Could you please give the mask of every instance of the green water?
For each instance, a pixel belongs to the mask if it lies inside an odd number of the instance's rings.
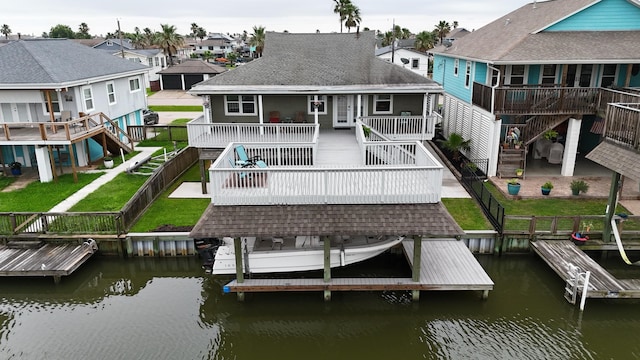
[[[237,302],[235,294],[222,294],[221,288],[230,278],[221,279],[203,275],[197,259],[94,259],[56,286],[51,279],[0,279],[0,359],[631,359],[640,358],[640,302],[625,300],[612,301],[588,300],[584,314],[562,298],[563,282],[534,255],[496,258],[487,256],[479,260],[496,284],[487,301],[481,301],[479,292],[423,292],[418,303],[411,302],[409,294],[403,292],[335,293],[331,302],[325,303],[320,293],[250,294],[244,303]],[[390,255],[348,270],[357,273],[366,273],[379,264],[398,260]],[[640,277],[640,269],[622,268],[617,261],[607,261],[607,265],[630,277]]]

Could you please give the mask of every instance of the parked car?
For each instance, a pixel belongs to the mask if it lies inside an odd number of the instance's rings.
[[[144,109],[143,112],[144,124],[147,125],[151,125],[158,124],[159,120],[159,116],[157,112],[152,111],[148,109]]]

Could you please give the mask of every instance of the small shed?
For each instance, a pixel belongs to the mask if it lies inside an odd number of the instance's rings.
[[[209,63],[199,59],[187,59],[181,63],[170,67],[159,72],[160,78],[160,85],[162,90],[189,90],[195,84],[201,82],[228,70],[224,67]]]

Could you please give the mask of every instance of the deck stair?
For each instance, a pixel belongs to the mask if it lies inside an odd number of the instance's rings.
[[[525,159],[526,153],[524,148],[517,149],[511,148],[505,148],[501,147],[500,149],[498,165],[498,175],[500,178],[507,177],[512,178],[516,177],[516,169],[524,169],[525,165]]]
[[[559,125],[563,122],[568,119],[568,115],[555,115],[549,116],[541,115],[530,118],[526,122],[526,126],[523,127],[521,137],[523,141],[525,147],[539,139],[545,132],[554,128]]]
[[[103,144],[103,139],[108,152],[112,154],[119,154],[122,148],[124,152],[129,153],[133,151],[133,141],[125,131],[117,125],[118,124],[102,113],[100,113],[100,117],[103,123],[103,125],[99,127],[101,131],[95,133],[90,137],[100,144]]]

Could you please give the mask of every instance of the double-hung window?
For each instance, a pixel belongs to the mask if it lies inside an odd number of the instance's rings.
[[[55,91],[49,91],[49,93],[51,101],[51,107],[53,108],[53,112],[55,113],[59,113],[60,111],[59,98],[59,92]],[[45,114],[49,114],[50,112],[48,98],[47,100],[46,94],[43,93],[44,97],[45,110]]]
[[[459,59],[455,58],[457,59],[454,59],[454,64],[453,73],[457,78],[459,71]]]
[[[257,115],[256,96],[254,95],[226,95],[225,98],[225,115],[232,116]]]
[[[116,103],[115,87],[114,82],[107,82],[106,85],[107,93],[108,97],[108,101],[110,105],[112,105]]]
[[[374,114],[393,114],[393,96],[389,94],[380,94],[378,95],[374,95]]]
[[[467,60],[466,62],[465,81],[465,88],[469,88],[470,87],[471,79],[471,66],[472,62]]]
[[[129,81],[130,92],[135,92],[140,91],[141,88],[140,83],[140,79],[137,77],[133,78],[130,78]]]
[[[317,95],[317,103],[314,96],[308,96],[308,113],[311,114],[315,113],[317,107],[318,114],[327,114],[327,107],[326,100],[327,100],[326,96],[322,95]]]
[[[89,112],[93,110],[94,110],[94,104],[93,99],[92,90],[90,86],[86,86],[82,88],[82,92],[85,111]]]

